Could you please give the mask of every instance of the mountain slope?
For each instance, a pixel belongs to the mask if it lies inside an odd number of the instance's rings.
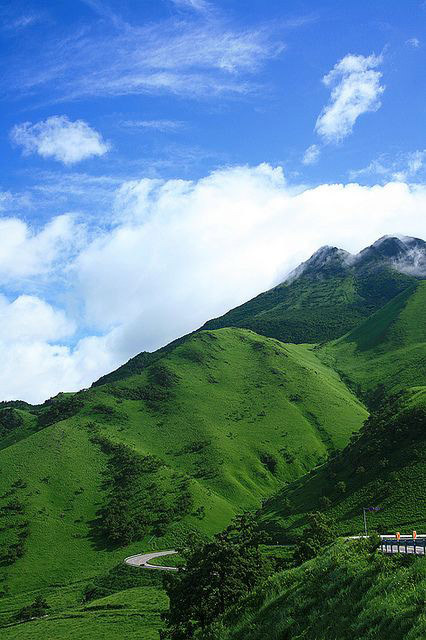
[[[227,614],[215,629],[196,635],[197,640],[299,640],[303,638],[318,640],[419,640],[426,637],[426,623],[424,615],[424,594],[426,587],[426,565],[423,559],[405,558],[372,554],[365,543],[340,541],[319,556],[297,568],[275,574]]]
[[[426,243],[419,239],[407,238],[403,241],[397,238],[384,237],[355,256],[335,247],[322,247],[309,260],[298,267],[283,283],[204,325],[204,329],[214,329],[226,326],[246,327],[260,334],[277,338],[285,342],[306,343],[316,343],[331,340],[345,334],[408,287],[413,286],[418,278],[426,277]]]
[[[267,502],[261,514],[263,525],[277,537],[291,539],[300,534],[308,513],[319,510],[336,520],[338,532],[345,535],[353,535],[363,532],[363,507],[379,506],[381,510],[368,515],[368,526],[383,533],[399,530],[408,534],[414,529],[424,532],[426,526],[426,387],[417,387],[405,392],[402,396],[387,401],[379,411],[372,415],[360,431],[360,436],[325,464],[291,484]]]
[[[293,345],[288,346],[245,330],[225,329],[198,333],[185,340],[139,374],[75,394],[62,394],[41,406],[19,409],[13,405],[5,410],[24,415],[25,426],[18,424],[0,452],[2,494],[0,498],[2,579],[7,578],[8,611],[13,611],[13,596],[31,601],[30,591],[41,590],[55,602],[52,585],[74,585],[70,599],[76,601],[88,580],[136,551],[173,544],[190,528],[209,534],[224,527],[236,512],[259,505],[262,499],[275,493],[282,484],[299,477],[336,448],[342,448],[367,415],[364,408],[342,383],[337,374],[321,363],[311,350]]]
[[[385,394],[393,393],[401,389],[415,385],[426,385],[426,281],[422,280],[413,286],[409,287],[350,333],[318,350],[317,355],[339,372],[361,397],[365,397],[373,405]]]

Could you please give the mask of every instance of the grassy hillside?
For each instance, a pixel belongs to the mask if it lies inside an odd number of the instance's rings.
[[[380,512],[367,514],[369,528],[384,533],[400,531],[409,534],[413,529],[426,533],[426,412],[426,387],[418,387],[385,404],[384,408],[371,416],[354,442],[326,463],[292,484],[268,501],[262,513],[262,521],[277,539],[293,539],[301,534],[308,513],[321,510],[337,522],[337,530],[342,534],[354,535],[363,533],[363,507],[380,506]]]
[[[235,610],[231,610],[224,620],[208,633],[197,635],[198,640],[296,640],[303,638],[318,640],[419,640],[426,637],[426,620],[424,614],[424,603],[426,587],[426,562],[422,559],[383,556],[378,553],[371,554],[363,542],[341,542],[334,545],[323,554],[297,568],[276,574],[254,592]]]
[[[421,281],[416,285],[406,289],[355,329],[341,338],[319,349],[317,353],[324,361],[340,372],[343,378],[356,390],[357,394],[370,400],[372,404],[385,395],[413,385],[426,385],[426,281]]]
[[[142,637],[147,640],[158,640],[161,623],[160,613],[167,608],[167,599],[162,587],[150,587],[131,588],[116,592],[110,596],[93,601],[88,604],[82,604],[63,609],[52,607],[47,617],[18,624],[13,624],[1,629],[1,637],[5,640],[56,640],[64,638],[83,640],[120,640],[127,638],[134,640],[138,640]]]
[[[166,548],[177,542],[188,529],[197,529],[207,535],[223,528],[237,511],[256,506],[283,484],[299,477],[335,449],[344,446],[366,416],[366,411],[335,374],[305,348],[285,345],[244,330],[227,329],[197,333],[175,347],[138,374],[75,394],[63,394],[39,407],[3,406],[9,427],[0,442],[0,539],[2,598],[0,596],[0,623],[7,624],[19,607],[29,604],[37,593],[44,594],[58,618],[41,637],[79,637],[80,616],[67,626],[63,618],[73,612],[100,626],[91,636],[102,637],[103,614],[81,611],[81,594],[88,583],[131,554],[143,550]],[[8,628],[8,638],[25,638],[27,623]],[[119,637],[128,636],[131,632],[124,626]],[[42,620],[30,629],[44,629]],[[122,621],[124,614],[108,612]]]
[[[407,288],[415,285],[416,281],[413,277],[401,274],[389,268],[374,264],[344,269],[334,263],[329,267],[307,272],[291,282],[286,282],[217,318],[206,323],[203,328],[208,329],[231,326],[248,328],[260,334],[277,338],[285,342],[300,343],[316,343],[328,341],[342,336]]]

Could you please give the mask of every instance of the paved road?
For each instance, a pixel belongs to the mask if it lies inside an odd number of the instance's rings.
[[[137,554],[126,558],[125,563],[132,566],[149,569],[153,569],[167,571],[177,571],[177,567],[172,567],[157,565],[153,565],[148,562],[155,558],[170,555],[176,554],[178,552],[175,550],[166,550],[166,551],[146,553],[144,554]]]
[[[426,556],[426,535],[422,534],[417,541],[416,546],[414,546],[414,541],[411,536],[401,536],[400,545],[396,544],[395,536],[381,536],[382,540],[381,550],[385,553],[401,553],[414,554]],[[167,551],[154,552],[142,554],[137,554],[126,558],[125,563],[132,566],[148,569],[154,569],[164,571],[178,571],[177,567],[173,567],[150,564],[150,560],[159,557],[176,554],[177,550],[165,550]],[[348,540],[365,538],[368,536],[353,536],[345,538]],[[407,551],[405,551],[405,542],[407,542]],[[284,545],[275,545],[278,546],[286,546]]]

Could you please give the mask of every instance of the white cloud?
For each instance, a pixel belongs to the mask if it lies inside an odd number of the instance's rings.
[[[391,183],[384,186],[366,187],[358,185],[323,185],[316,188],[295,190],[286,185],[281,169],[261,165],[255,168],[241,167],[217,171],[197,182],[148,180],[134,181],[125,184],[119,189],[116,205],[117,226],[111,231],[100,236],[79,255],[74,267],[81,296],[85,301],[87,320],[102,332],[118,326],[115,347],[122,349],[123,359],[143,349],[155,348],[186,332],[276,283],[291,268],[323,244],[337,244],[349,250],[357,250],[381,236],[403,226],[402,232],[426,236],[426,189],[412,190],[407,185]]]
[[[54,310],[49,304],[35,296],[23,295],[16,298],[13,302],[9,302],[5,296],[0,295],[0,340],[14,342],[29,342],[40,340],[51,341],[67,337],[75,331],[74,323],[67,319],[63,311]]]
[[[359,116],[367,112],[377,111],[381,107],[380,97],[385,88],[380,84],[382,73],[375,70],[382,63],[382,57],[374,55],[366,56],[348,54],[338,62],[328,74],[323,77],[323,82],[326,86],[331,88],[331,96],[329,102],[318,117],[315,128],[318,134],[327,142],[338,142],[351,133],[354,125]]]
[[[250,78],[262,68],[265,61],[278,55],[285,48],[275,34],[276,30],[269,26],[243,29],[233,28],[219,19],[203,22],[173,18],[166,21],[144,25],[114,24],[110,33],[105,25],[101,36],[98,31],[86,29],[72,35],[65,40],[45,42],[44,47],[17,69],[12,60],[2,86],[17,93],[49,92],[52,100],[75,99],[90,96],[110,96],[136,94],[155,94],[168,93],[196,98],[210,98],[220,95],[246,95],[260,88]]]
[[[91,336],[79,340],[74,348],[62,343],[64,339],[70,339],[76,330],[76,323],[68,317],[63,310],[56,309],[37,296],[21,295],[11,302],[4,296],[0,294],[0,358],[2,365],[0,369],[0,386],[2,399],[24,399],[29,402],[39,403],[61,391],[70,391],[84,388],[106,371],[111,370],[121,364],[120,356],[114,350],[112,343],[114,332],[104,337]]]
[[[302,159],[302,163],[306,165],[310,165],[314,164],[318,161],[320,154],[320,149],[318,145],[314,144],[307,148]]]
[[[406,41],[406,44],[414,48],[419,48],[421,44],[419,39],[415,37],[411,38]]]
[[[25,154],[36,153],[45,158],[52,158],[67,165],[73,164],[94,156],[104,155],[109,149],[110,145],[104,141],[100,133],[91,128],[87,123],[81,120],[71,121],[65,116],[54,116],[35,124],[28,122],[13,127],[11,134],[12,141],[23,147]]]
[[[61,391],[74,391],[89,386],[91,381],[100,377],[102,373],[118,366],[119,362],[111,357],[111,352],[108,348],[106,340],[102,338],[92,337],[80,341],[74,351],[65,345],[57,344],[51,344],[43,340],[21,341],[0,340],[0,357],[2,364],[0,371],[0,385],[2,399],[23,399],[32,403],[39,403]]]
[[[366,167],[356,170],[351,170],[350,175],[351,179],[356,179],[362,176],[380,176],[385,180],[392,180],[404,182],[413,178],[426,167],[426,149],[412,152],[398,154],[396,158],[391,159],[388,154],[383,154],[371,162]]]
[[[24,341],[31,320],[23,320],[12,343],[0,332],[0,385],[1,397],[39,400],[62,390],[77,390],[144,349],[153,349],[193,329],[281,281],[286,273],[324,244],[334,244],[354,253],[383,235],[397,232],[426,238],[426,185],[408,185],[402,182],[389,182],[383,185],[325,184],[313,188],[287,185],[282,169],[263,164],[255,167],[235,167],[218,170],[197,181],[146,179],[127,181],[116,192],[114,210],[115,222],[108,228],[101,227],[89,242],[79,245],[78,255],[72,258],[64,241],[66,234],[59,234],[59,242],[43,240],[37,250],[29,242],[34,236],[23,223],[19,243],[8,229],[0,229],[0,235],[18,249],[0,257],[0,274],[13,272],[29,252],[34,257],[22,271],[20,285],[24,296],[30,274],[45,271],[45,281],[53,270],[52,285],[57,287],[57,272],[62,267],[61,291],[66,301],[67,316],[56,310],[50,310],[39,301],[22,303],[28,316],[38,317],[37,329]],[[72,348],[73,340],[67,335],[77,323],[77,336],[87,335]],[[15,300],[13,314],[7,305],[5,315],[11,328],[18,304]],[[54,248],[56,252],[45,264],[44,259]],[[51,229],[63,224],[52,221]],[[32,314],[31,303],[37,311]]]
[[[0,278],[3,284],[24,279],[29,277],[46,275],[54,270],[60,264],[59,269],[72,256],[83,241],[84,233],[84,228],[76,222],[71,215],[62,215],[52,219],[42,230],[34,231],[25,222],[18,218],[0,218],[0,227]]]

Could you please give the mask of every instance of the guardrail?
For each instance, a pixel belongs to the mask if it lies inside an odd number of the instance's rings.
[[[401,536],[399,540],[394,536],[381,536],[380,550],[384,553],[392,554],[396,553],[411,554],[426,556],[426,536],[417,536],[415,540],[412,536]]]

